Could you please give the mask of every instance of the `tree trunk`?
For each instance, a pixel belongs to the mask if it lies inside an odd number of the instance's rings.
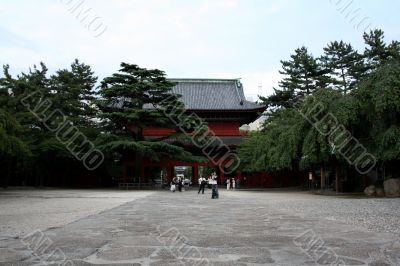
[[[321,190],[325,189],[326,185],[326,179],[325,168],[323,164],[321,166]]]
[[[342,68],[341,70],[343,83],[344,89],[344,94],[348,93],[347,92],[347,86],[345,76],[344,69]]]
[[[141,170],[143,157],[141,153],[136,151],[135,160],[135,178],[138,182],[138,186],[140,190],[141,189],[142,169]],[[138,128],[137,131],[136,137],[136,141],[140,141],[144,140],[143,132],[143,128]]]
[[[6,169],[3,173],[5,172],[4,178],[3,181],[3,188],[6,189],[8,188],[8,182],[10,170],[10,164],[11,163],[7,162],[5,163],[6,167],[3,168]]]
[[[142,163],[142,156],[140,152],[136,152],[135,161],[135,181],[137,180],[139,184],[138,185],[140,190],[141,186],[141,173],[142,173],[141,169]]]
[[[339,164],[337,161],[335,164],[335,189],[337,194],[339,191],[339,185],[340,179],[339,181],[340,175],[340,169]]]

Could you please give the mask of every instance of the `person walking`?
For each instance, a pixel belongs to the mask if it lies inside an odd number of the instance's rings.
[[[234,178],[232,178],[232,189],[235,190],[236,183]]]
[[[201,177],[198,180],[199,188],[198,193],[199,195],[201,190],[203,195],[204,194],[204,190],[207,182],[205,178]]]
[[[229,177],[226,181],[227,189],[228,191],[230,188],[230,181]]]
[[[176,177],[174,177],[171,182],[170,190],[173,192],[177,191],[176,190]]]
[[[217,177],[216,173],[213,173],[211,178],[212,190],[212,197],[210,198],[214,199],[218,199],[219,197],[218,188]]]

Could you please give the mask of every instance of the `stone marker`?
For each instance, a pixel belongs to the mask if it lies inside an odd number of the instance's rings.
[[[366,187],[364,191],[365,195],[368,196],[374,196],[376,191],[376,189],[374,185],[369,185],[371,186]]]

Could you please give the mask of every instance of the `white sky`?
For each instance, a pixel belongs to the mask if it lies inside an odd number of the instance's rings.
[[[175,0],[132,1],[56,0],[29,1],[17,0],[10,1],[0,0],[0,64],[10,64],[13,73],[25,71],[31,66],[42,61],[53,71],[60,68],[66,68],[76,58],[90,65],[98,76],[102,78],[116,72],[121,61],[137,64],[142,67],[163,69],[170,78],[242,78],[246,95],[256,100],[256,94],[269,95],[279,79],[280,60],[288,58],[295,48],[304,45],[310,48],[314,55],[319,55],[324,45],[333,40],[342,40],[353,43],[357,48],[362,49],[362,30],[357,28],[357,23],[364,19],[374,27],[382,28],[385,32],[388,40],[400,39],[399,14],[400,1],[312,0],[295,1],[283,0],[264,1],[248,0],[217,0],[191,1]],[[67,10],[82,1],[80,8],[90,9],[87,21],[82,22],[76,17],[79,11]],[[89,19],[97,16],[96,25],[103,29],[108,28],[98,37],[93,36],[100,31],[86,29]],[[349,8],[343,12],[339,9],[349,3]],[[357,12],[346,17],[349,11]],[[351,22],[353,14],[359,15]],[[262,92],[258,89],[262,84]]]

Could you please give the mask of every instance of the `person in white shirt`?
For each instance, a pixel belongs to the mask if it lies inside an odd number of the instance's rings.
[[[226,181],[227,189],[228,191],[230,188],[230,181],[229,177]]]
[[[235,190],[235,188],[236,182],[234,178],[232,178],[232,189]]]
[[[198,180],[199,188],[198,193],[199,195],[201,190],[202,192],[203,195],[204,193],[205,186],[207,182],[205,178],[201,177]]]

